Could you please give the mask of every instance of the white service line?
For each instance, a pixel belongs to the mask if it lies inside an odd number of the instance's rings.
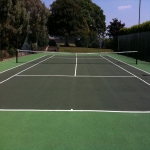
[[[133,76],[89,76],[83,75],[79,75],[75,77],[80,78],[136,78]],[[73,78],[76,76],[70,75],[17,75],[15,76],[24,77],[73,77]]]
[[[72,109],[68,110],[51,110],[37,109],[0,109],[0,112],[86,112],[101,113],[121,113],[136,114],[150,114],[150,111],[122,111],[108,110],[76,110]]]
[[[77,56],[77,52],[76,55],[76,63],[75,68],[75,72],[74,76],[76,76],[77,72],[77,58],[78,60]]]
[[[11,68],[1,72],[0,73],[1,74],[8,71],[18,67],[26,64],[34,61],[41,58],[47,56],[45,55],[43,56],[42,56],[38,58],[32,60],[22,64]]]
[[[1,81],[0,84],[1,84],[7,81],[21,73],[39,64],[53,57],[54,57],[54,55],[52,56],[47,58],[29,67],[21,71],[14,75],[10,77],[5,80]]]
[[[23,77],[73,77],[74,78],[76,76],[70,75],[18,75],[16,76]]]
[[[106,58],[100,55],[100,56],[108,61],[118,67],[132,75],[140,80],[146,84],[150,86],[150,83],[147,82],[137,76],[130,72],[118,65]]]

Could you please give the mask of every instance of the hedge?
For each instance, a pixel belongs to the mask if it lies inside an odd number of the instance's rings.
[[[131,34],[135,33],[142,32],[150,31],[150,21],[147,21],[143,23],[138,26],[139,25],[133,25],[132,27],[128,28],[121,28],[119,32],[119,35],[124,35]]]

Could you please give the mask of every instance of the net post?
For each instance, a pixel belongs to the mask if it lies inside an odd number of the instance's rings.
[[[18,48],[16,51],[16,63],[18,63]]]

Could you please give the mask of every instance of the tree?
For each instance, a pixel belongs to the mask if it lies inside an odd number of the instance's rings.
[[[111,43],[112,47],[112,49],[117,50],[118,48],[118,38],[119,30],[125,26],[125,23],[122,24],[120,20],[119,22],[117,18],[113,18],[115,19],[111,19],[114,21],[109,23],[111,24],[107,26],[107,31],[106,35],[109,36],[110,39],[113,39],[108,42]]]
[[[111,38],[117,36],[118,36],[119,30],[125,26],[125,23],[122,24],[120,20],[119,22],[117,18],[113,18],[115,19],[111,19],[114,21],[109,23],[111,24],[107,26],[107,34],[105,35],[107,35]]]
[[[38,42],[39,45],[43,45],[41,44],[45,42],[45,41],[48,36],[46,35],[48,34],[47,25],[48,17],[50,13],[48,8],[46,8],[45,4],[40,1],[42,0],[26,0],[25,2],[25,6],[28,13],[28,33],[31,40],[31,41],[35,43]]]
[[[94,31],[98,33],[99,34],[104,33],[106,29],[105,19],[105,15],[103,14],[103,10],[97,5],[90,0],[75,0],[75,1],[78,5],[79,6],[84,18],[85,18],[86,21],[88,25],[90,31]]]
[[[11,54],[13,54],[13,53],[10,49],[17,47],[17,36],[20,40],[24,35],[24,33],[23,33],[26,28],[27,15],[27,11],[26,13],[24,2],[20,0],[21,1],[15,0],[1,0],[0,3],[1,10],[0,15],[1,21],[0,19],[0,23],[1,39],[2,37],[1,42],[2,48],[6,50],[7,49],[10,51],[7,51]]]
[[[37,37],[41,38],[40,39],[39,42],[40,44],[46,41],[45,39],[47,38],[47,46],[48,44],[48,40],[47,23],[49,12],[48,8],[46,8],[45,4],[40,1],[42,0],[0,0],[0,28],[1,38],[2,48],[6,50],[10,50],[12,48],[16,49],[17,45],[17,39],[19,39],[19,44],[20,42],[19,48],[21,48],[27,35],[31,32],[30,37],[32,38],[32,42],[36,42]]]
[[[69,36],[74,35],[78,35],[88,31],[88,27],[86,22],[77,4],[72,0],[56,0],[58,1],[54,1],[50,6],[50,12],[51,12],[48,23],[49,33],[49,34],[54,35],[65,35]]]
[[[92,47],[90,46],[93,45],[94,48],[95,46],[95,44],[93,44],[91,43],[99,43],[97,44],[96,44],[98,48],[99,46],[100,48],[100,40],[101,42],[103,35],[104,37],[104,33],[106,29],[105,19],[105,15],[103,14],[103,10],[97,5],[90,0],[75,0],[76,2],[79,6],[86,21],[88,25],[89,31],[89,35],[91,40],[89,41],[91,42],[88,47]],[[93,31],[94,32],[96,33],[94,35]],[[91,31],[92,33],[90,33]],[[91,36],[92,34],[92,38]]]
[[[87,40],[87,36],[93,36],[94,34],[93,40],[95,40],[88,44],[96,46],[95,45],[90,43],[96,43],[97,40],[99,35],[105,32],[106,27],[105,24],[105,16],[103,15],[103,11],[100,7],[95,4],[90,0],[58,0],[54,2],[53,3],[50,8],[51,16],[50,14],[48,25],[49,30],[49,34],[60,35],[66,35],[66,37],[72,35],[77,35],[79,36],[81,40],[76,39],[76,43],[78,43],[78,45],[85,45],[87,48],[87,42],[84,42],[84,39]],[[95,34],[93,33],[94,31],[95,33]]]

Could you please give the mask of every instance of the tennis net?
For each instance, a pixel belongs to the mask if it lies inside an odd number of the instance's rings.
[[[81,53],[71,52],[59,52],[41,51],[23,50],[19,50],[18,48],[16,56],[16,62],[21,63],[22,63],[30,61],[34,61],[36,59],[41,58],[50,57],[55,61],[58,63],[61,59],[80,59],[86,59],[85,63],[92,63],[92,59],[94,64],[95,62],[100,63],[100,58],[107,57],[112,57],[121,61],[123,61],[127,63],[135,63],[137,62],[136,58],[137,54],[137,51],[118,52],[111,52],[113,51],[105,52],[96,52],[88,53],[90,52],[85,53],[79,52]],[[25,57],[18,57],[20,56],[24,56]],[[21,52],[21,55],[20,54]],[[61,64],[61,61],[60,62]],[[66,62],[67,64],[67,61]],[[69,61],[68,62],[69,64]]]

